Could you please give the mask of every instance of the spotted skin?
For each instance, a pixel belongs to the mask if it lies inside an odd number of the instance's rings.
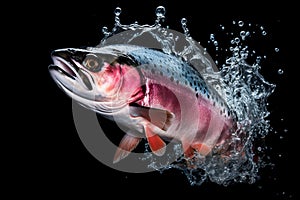
[[[233,120],[230,112],[226,104],[220,95],[209,85],[205,81],[201,74],[186,62],[180,58],[173,55],[169,55],[157,50],[142,48],[141,49],[130,51],[129,55],[138,63],[137,68],[141,73],[145,81],[144,83],[149,90],[147,96],[149,96],[139,103],[143,106],[154,107],[168,110],[175,114],[174,126],[167,131],[164,135],[172,138],[176,138],[184,144],[188,143],[185,151],[194,145],[205,145],[205,150],[199,149],[200,153],[207,155],[215,145],[223,144],[226,139],[230,137],[230,132],[233,126]],[[190,134],[185,134],[186,126],[180,126],[180,124],[186,124],[199,129],[193,134],[191,139],[185,136]],[[186,108],[182,114],[182,104],[187,104],[191,105],[192,110]],[[191,112],[198,112],[197,119],[191,119]],[[178,102],[180,98],[182,102]]]
[[[229,109],[224,101],[220,96],[212,87],[207,84],[201,74],[195,69],[186,62],[179,58],[173,55],[169,55],[157,50],[149,49],[145,48],[141,48],[141,49],[130,51],[129,54],[131,56],[138,62],[138,65],[141,70],[146,70],[150,72],[156,76],[161,76],[165,77],[175,84],[187,87],[194,91],[194,95],[198,98],[200,96],[212,102],[212,106],[218,106],[220,111],[218,112],[225,117],[230,117],[231,113]]]
[[[114,158],[115,163],[126,157],[137,145],[140,140],[141,135],[145,135],[153,152],[161,157],[164,153],[166,146],[164,140],[172,141],[181,143],[186,156],[190,157],[194,155],[194,151],[206,156],[211,153],[213,148],[226,142],[235,128],[234,118],[223,99],[204,79],[198,71],[180,57],[167,54],[161,51],[132,45],[109,45],[101,48],[75,49],[61,49],[53,52],[52,56],[55,64],[49,67],[50,73],[59,87],[71,97],[82,105],[97,112],[105,117],[115,120],[127,134],[122,140]]]

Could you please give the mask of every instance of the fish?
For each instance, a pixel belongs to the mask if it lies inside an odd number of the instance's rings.
[[[235,115],[229,108],[225,100],[203,77],[188,61],[175,54],[168,54],[158,49],[126,44],[114,44],[101,47],[89,47],[85,49],[69,48],[55,50],[50,54],[53,62],[48,68],[51,76],[57,85],[70,97],[83,106],[115,122],[125,133],[121,140],[112,160],[116,163],[125,158],[136,148],[144,137],[154,155],[161,156],[165,154],[168,141],[180,143],[185,157],[192,158],[197,154],[205,157],[213,153],[213,149],[226,143],[236,128]]]

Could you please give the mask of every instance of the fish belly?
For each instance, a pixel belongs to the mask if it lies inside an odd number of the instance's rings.
[[[175,118],[174,118],[170,127],[163,136],[168,138],[171,140],[179,141],[183,144],[184,151],[191,148],[205,155],[209,153],[215,145],[223,143],[227,137],[222,136],[224,135],[228,135],[229,131],[228,123],[220,113],[218,108],[212,105],[214,104],[201,96],[196,96],[194,92],[190,88],[180,85],[175,85],[166,81],[160,82],[153,80],[147,80],[147,84],[146,94],[142,105],[166,110],[174,114]]]

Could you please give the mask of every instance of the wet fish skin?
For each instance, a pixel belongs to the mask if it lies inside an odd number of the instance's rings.
[[[205,156],[209,154],[215,146],[223,144],[230,136],[235,127],[234,117],[221,96],[204,79],[198,71],[181,58],[174,55],[170,55],[158,50],[132,45],[110,45],[100,48],[76,49],[63,49],[57,50],[52,53],[54,65],[49,66],[50,74],[61,89],[68,95],[86,108],[93,110],[106,117],[116,121],[126,133],[117,150],[114,159],[115,163],[126,157],[138,144],[143,136],[147,138],[150,148],[156,155],[160,156],[164,154],[166,146],[165,140],[180,142],[187,157],[193,157],[195,151]]]

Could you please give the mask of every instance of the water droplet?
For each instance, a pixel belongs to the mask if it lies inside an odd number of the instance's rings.
[[[241,28],[244,24],[244,22],[243,21],[239,21],[238,24]]]
[[[115,14],[115,16],[119,16],[121,14],[122,10],[120,7],[116,7],[114,12]]]
[[[250,35],[249,34],[249,32],[242,31],[241,30],[240,35],[243,41],[244,39],[245,41],[246,36]]]
[[[261,59],[261,56],[257,56],[256,61],[256,63],[260,63]]]
[[[284,132],[287,133],[288,131],[288,129],[284,129]]]
[[[281,153],[280,155],[279,153],[278,157],[282,157]]]
[[[257,150],[260,151],[263,149],[260,147],[258,147]]]
[[[285,72],[281,69],[278,69],[278,74],[281,75]]]
[[[275,48],[275,52],[279,52],[279,48]]]
[[[191,36],[189,34],[189,31],[186,24],[187,23],[187,19],[186,18],[182,18],[181,21],[182,27],[184,31],[184,33],[187,37]]]
[[[181,24],[184,25],[187,23],[187,19],[186,18],[182,18],[181,20]]]
[[[234,40],[237,45],[240,41],[240,40],[237,36]]]
[[[216,46],[218,46],[218,42],[216,41],[215,40],[213,44]]]
[[[260,26],[260,30],[264,30],[264,27],[262,26]]]
[[[260,185],[257,187],[260,189],[264,188]]]
[[[232,24],[236,24],[236,22],[234,21],[232,21]]]
[[[106,36],[107,36],[111,33],[107,30],[109,29],[105,26],[103,27],[102,28],[102,33]]]
[[[267,32],[266,31],[262,31],[262,35],[265,35],[263,36],[267,35]]]
[[[105,25],[102,29],[102,31],[103,33],[108,32],[108,29]]]
[[[210,40],[213,41],[215,40],[214,35],[215,34],[210,34]]]
[[[160,18],[164,18],[165,16],[166,11],[164,7],[163,6],[159,6],[157,7],[155,12],[157,17]]]
[[[248,52],[243,52],[245,53],[241,53],[241,58],[243,59],[247,59],[248,55]]]

